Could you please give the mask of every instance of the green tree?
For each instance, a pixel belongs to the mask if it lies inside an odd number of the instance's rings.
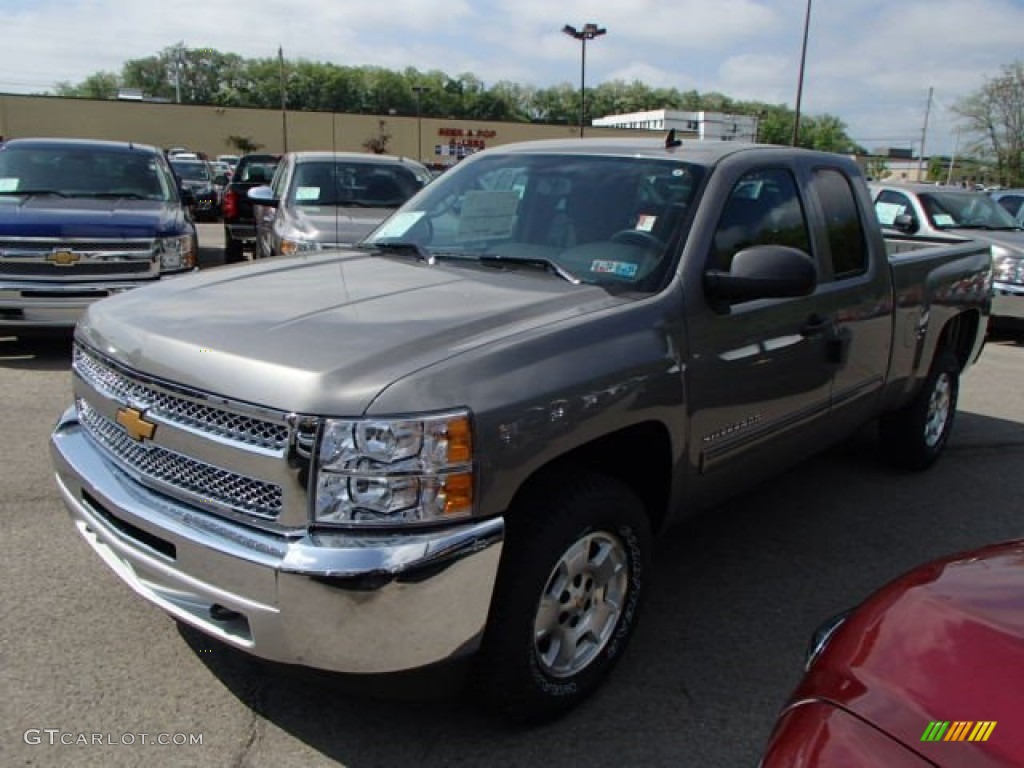
[[[1024,85],[1024,62],[1018,60],[1004,67],[999,75],[986,81],[980,89],[961,100],[953,108],[972,141],[967,147],[967,152],[994,162],[1000,182],[1012,186],[1024,185]]]
[[[115,99],[121,86],[120,78],[113,72],[100,71],[89,76],[79,84],[73,85],[67,82],[59,82],[54,89],[57,96],[98,99]]]
[[[886,158],[879,156],[869,156],[866,165],[866,174],[870,179],[877,180],[882,180],[889,176],[890,172]]]

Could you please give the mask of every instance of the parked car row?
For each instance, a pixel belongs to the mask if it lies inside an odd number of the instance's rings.
[[[998,322],[1018,322],[1024,320],[1024,228],[1020,219],[1024,197],[1020,191],[1006,190],[994,193],[925,184],[887,183],[870,184],[875,210],[883,229],[923,240],[974,240],[990,244],[993,255],[993,297],[992,316]],[[1018,218],[1011,214],[1015,205]]]

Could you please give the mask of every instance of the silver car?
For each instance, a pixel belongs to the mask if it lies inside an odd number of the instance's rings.
[[[357,153],[329,152],[296,152],[285,154],[270,185],[251,189],[248,196],[253,203],[257,229],[255,254],[257,258],[321,250],[360,241],[389,215],[430,181],[431,175],[424,166],[407,158]]]
[[[1019,321],[1024,320],[1024,230],[1019,222],[987,193],[953,187],[922,184],[877,183],[870,186],[876,214],[884,230],[896,231],[915,238],[930,239],[969,239],[989,243],[992,248],[994,274],[992,317]]]

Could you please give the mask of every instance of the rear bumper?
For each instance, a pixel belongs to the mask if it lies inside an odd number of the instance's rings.
[[[254,224],[248,223],[231,223],[225,222],[225,229],[232,239],[246,241],[254,241],[256,237],[256,229]]]
[[[477,649],[485,626],[502,547],[505,523],[499,518],[435,532],[385,535],[312,533],[289,537],[253,530],[155,493],[137,484],[106,460],[79,425],[73,409],[67,409],[50,438],[59,491],[80,534],[111,569],[138,594],[180,620],[231,645],[266,659],[352,673],[381,673],[412,669],[463,656]]]
[[[993,285],[993,294],[991,315],[994,317],[1020,320],[1024,320],[1024,285],[996,282]]]

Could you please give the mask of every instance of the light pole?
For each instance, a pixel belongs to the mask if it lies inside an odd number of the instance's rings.
[[[418,150],[417,161],[423,163],[422,148],[422,134],[421,111],[421,96],[424,91],[428,90],[427,86],[417,85],[411,87],[416,94],[417,135],[417,144]]]
[[[797,89],[795,111],[794,125],[791,146],[798,146],[802,94],[809,27],[812,0],[807,0],[805,20]]]
[[[586,23],[581,30],[567,24],[563,27],[562,32],[581,42],[581,97],[579,127],[581,139],[584,135],[585,113],[585,81],[586,47],[587,40],[592,40],[607,33],[607,29],[599,27],[594,23]]]

